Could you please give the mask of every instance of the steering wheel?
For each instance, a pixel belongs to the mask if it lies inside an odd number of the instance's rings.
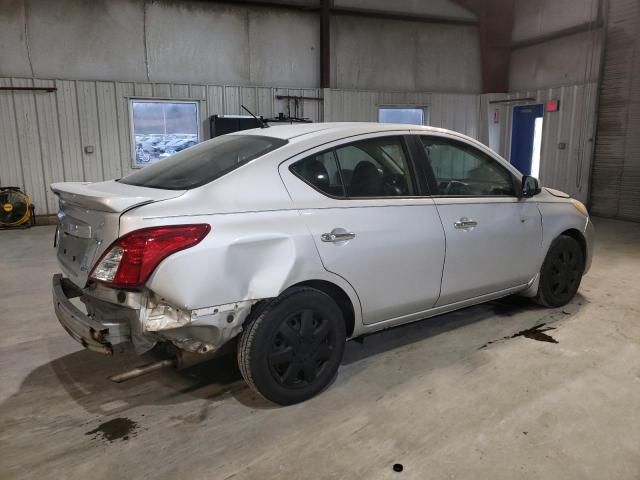
[[[451,179],[445,188],[445,195],[471,195],[471,191],[465,183]]]

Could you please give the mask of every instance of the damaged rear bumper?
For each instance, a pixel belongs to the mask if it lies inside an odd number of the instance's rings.
[[[57,317],[70,336],[90,350],[108,354],[118,353],[132,347],[139,355],[149,350],[158,342],[170,342],[180,350],[196,354],[210,354],[215,352],[241,332],[243,324],[255,301],[244,301],[192,310],[176,308],[155,297],[152,292],[131,292],[95,285],[82,290],[59,273],[53,276],[53,301]],[[77,296],[86,307],[87,313],[83,312],[70,301]]]
[[[68,279],[63,278],[61,274],[55,274],[52,280],[53,300],[56,316],[69,335],[89,350],[111,355],[114,353],[114,349],[129,343],[130,339],[130,328],[128,322],[113,322],[105,323],[99,322],[83,312],[72,303],[70,299],[82,296],[83,292]]]

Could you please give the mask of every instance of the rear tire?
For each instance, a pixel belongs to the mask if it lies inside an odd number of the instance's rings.
[[[565,235],[561,235],[552,242],[541,269],[538,293],[534,301],[541,305],[554,308],[565,305],[572,300],[578,290],[584,270],[585,259],[581,246],[575,238]]]
[[[240,339],[237,358],[242,377],[254,391],[269,401],[282,405],[289,405],[304,401],[321,392],[335,377],[344,352],[346,337],[345,324],[342,311],[331,297],[320,291],[306,287],[294,287],[252,314]]]

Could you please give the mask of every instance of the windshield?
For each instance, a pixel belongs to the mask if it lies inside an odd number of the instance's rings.
[[[286,144],[286,140],[271,137],[247,135],[225,135],[204,142],[177,153],[166,159],[146,167],[141,170],[120,179],[121,183],[138,186],[171,190],[185,190],[198,187],[217,179],[241,166]]]

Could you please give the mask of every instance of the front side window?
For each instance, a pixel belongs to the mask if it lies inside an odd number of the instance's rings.
[[[292,172],[318,190],[333,197],[348,198],[404,196],[412,196],[415,190],[409,172],[407,159],[401,138],[397,137],[383,137],[352,143],[318,154],[295,163],[291,167]]]
[[[141,167],[166,158],[176,153],[191,147],[199,142],[198,114],[198,103],[190,101],[131,100],[130,104],[133,134],[134,152],[134,166]]]
[[[285,145],[288,141],[281,139],[255,135],[224,135],[201,143],[191,148],[180,152],[162,161],[156,163],[123,178],[118,181],[122,183],[144,187],[174,190],[183,190],[195,188],[206,184],[265,154]]]
[[[427,137],[422,136],[421,140],[429,162],[432,168],[437,186],[437,195],[454,196],[516,196],[512,175],[506,169],[493,159],[479,151],[461,143]]]

